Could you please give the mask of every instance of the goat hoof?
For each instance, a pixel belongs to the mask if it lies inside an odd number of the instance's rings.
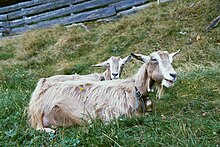
[[[44,132],[45,130],[48,134],[49,133],[55,134],[57,132],[55,130],[48,128],[44,128]]]

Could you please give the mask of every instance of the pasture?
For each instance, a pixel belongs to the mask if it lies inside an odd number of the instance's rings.
[[[154,5],[141,11],[134,15],[126,17],[110,22],[95,22],[85,23],[89,31],[79,26],[65,27],[58,26],[48,29],[31,31],[21,35],[11,38],[0,40],[0,146],[197,146],[220,146],[220,27],[219,25],[208,32],[204,30],[214,18],[219,15],[220,2],[217,0],[188,0],[180,1],[178,0],[171,3],[166,3],[159,5]],[[163,95],[159,101],[156,97],[156,93],[151,93],[150,98],[154,103],[153,111],[141,116],[129,118],[122,117],[107,124],[104,123],[99,120],[92,120],[88,126],[73,127],[56,129],[56,134],[50,134],[34,130],[27,122],[27,114],[26,110],[32,93],[38,80],[43,77],[47,77],[59,74],[87,74],[95,72],[104,72],[103,68],[98,69],[90,66],[103,61],[112,56],[118,56],[125,57],[132,52],[140,53],[147,55],[156,50],[165,50],[172,52],[180,49],[181,52],[173,63],[173,65],[177,73],[177,80],[174,87],[165,90]],[[135,60],[126,64],[122,73],[122,78],[126,78],[135,74],[141,63]]]

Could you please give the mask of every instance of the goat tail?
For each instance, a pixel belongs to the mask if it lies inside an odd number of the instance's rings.
[[[28,114],[29,122],[33,128],[36,128],[34,129],[41,127],[39,128],[43,128],[43,111],[42,109],[40,96],[43,92],[45,92],[47,88],[46,88],[44,84],[46,80],[45,78],[41,78],[37,84],[37,85],[34,91],[31,96],[31,98],[28,109]]]
[[[46,91],[45,90],[43,87],[46,80],[45,78],[41,78],[38,82],[36,87],[33,93],[32,94],[30,103],[32,103],[32,101],[37,100],[42,92]]]

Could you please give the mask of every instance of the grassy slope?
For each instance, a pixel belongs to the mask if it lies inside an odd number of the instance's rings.
[[[218,0],[185,0],[159,5],[155,5],[131,17],[126,17],[110,23],[87,23],[90,33],[79,27],[64,28],[59,26],[50,29],[28,32],[21,36],[6,40],[0,40],[0,134],[0,146],[18,145],[25,146],[53,145],[54,146],[68,145],[93,146],[117,146],[117,143],[123,146],[143,146],[147,145],[152,146],[215,146],[220,144],[220,94],[219,90],[220,84],[220,70],[219,66],[220,60],[220,31],[219,27],[215,28],[207,33],[204,31],[206,26],[220,13]],[[85,74],[93,72],[102,72],[104,69],[96,69],[89,67],[93,64],[106,59],[112,55],[119,55],[123,57],[127,56],[131,52],[136,52],[146,54],[146,55],[157,49],[163,50],[174,51],[181,49],[181,54],[173,64],[179,76],[175,86],[170,89],[166,89],[164,97],[160,100],[155,99],[155,94],[151,93],[151,99],[155,102],[154,112],[140,117],[134,117],[129,119],[123,118],[106,125],[101,122],[97,121],[86,127],[59,128],[56,135],[47,134],[33,130],[27,123],[26,109],[31,93],[34,89],[36,83],[39,78],[59,74],[67,74],[76,73]],[[127,77],[133,75],[141,63],[134,61],[126,66],[122,77]],[[165,115],[167,119],[162,119],[161,115]]]

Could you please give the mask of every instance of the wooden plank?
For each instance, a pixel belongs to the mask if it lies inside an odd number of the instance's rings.
[[[173,0],[160,0],[160,3],[169,2],[175,1]]]
[[[103,19],[97,20],[100,21],[107,21],[107,22],[115,20],[120,18],[125,15],[129,15],[133,14],[139,10],[146,8],[152,5],[153,4],[157,3],[155,2],[151,2],[149,3],[133,7],[131,9],[123,10],[119,12],[118,11],[116,16],[111,16]]]
[[[75,6],[69,6],[71,7],[63,8],[56,10],[40,14],[29,17],[24,18],[26,19],[21,18],[23,19],[18,19],[11,21],[10,20],[10,25],[11,27],[15,27],[20,26],[25,24],[27,25],[32,23],[36,23],[42,21],[50,19],[57,17],[63,16],[64,15],[73,13],[73,7]]]
[[[118,18],[125,15],[129,15],[133,14],[138,11],[142,9],[146,8],[154,4],[156,4],[156,2],[151,2],[149,3],[140,5],[132,7],[131,9],[120,11],[122,12],[118,12],[116,17],[118,17]],[[161,3],[175,1],[173,0],[160,0]]]
[[[139,10],[146,8],[152,5],[153,4],[157,3],[156,2],[153,2],[146,4],[134,7],[130,9],[121,11],[122,12],[118,12],[117,15],[119,17],[126,15],[130,15],[135,13]]]
[[[7,20],[7,15],[0,15],[0,21],[4,21]]]
[[[60,1],[52,2],[40,5],[25,9],[18,11],[12,12],[7,14],[9,20],[19,18],[19,17],[31,15],[47,11],[58,8],[65,6],[67,6],[71,4],[75,4],[76,2],[78,3],[80,1],[88,1],[86,0],[79,0],[75,1],[71,0],[64,0]]]
[[[17,34],[23,32],[25,32],[32,29],[41,28],[46,28],[55,25],[69,25],[69,24],[81,22],[95,20],[101,18],[109,17],[115,15],[116,15],[115,7],[114,6],[110,6],[108,7],[91,11],[82,13],[75,15],[67,17],[61,18],[54,20],[49,21],[41,22],[40,23],[28,26],[11,29],[11,33],[13,34]]]
[[[115,16],[105,17],[107,18],[98,19],[97,22],[108,22],[116,20],[119,18],[116,14]]]
[[[74,6],[74,12],[79,12],[87,10],[92,8],[101,7],[115,3],[120,1],[122,0],[92,0],[94,1],[87,2],[77,5]]]
[[[134,6],[143,4],[149,2],[149,0],[124,0],[126,1],[122,1],[120,2],[115,4],[116,10],[117,12],[120,11],[127,9],[128,9]]]
[[[55,1],[57,0],[33,0],[31,1],[23,2],[16,4],[4,7],[1,7],[0,10],[0,14],[2,13],[6,13],[18,10],[29,7],[34,6],[41,4],[42,4],[50,2]]]
[[[150,2],[150,0],[135,0],[136,4],[135,2],[135,6],[140,5],[142,5]]]
[[[57,17],[58,17],[69,14],[76,12],[83,11],[93,8],[106,6],[119,1],[120,0],[94,0],[92,1],[91,1],[83,3],[76,5],[71,6],[66,8],[63,8],[56,10],[44,13],[37,15],[32,16],[25,19],[14,20],[10,22],[11,27],[14,27],[19,26],[24,24],[28,24],[35,23],[49,19],[51,19]]]
[[[79,14],[72,17],[67,21],[69,21],[68,24],[82,22],[95,20],[108,17],[115,15],[116,15],[115,7],[113,6],[108,6],[110,7],[94,10],[92,11]]]

